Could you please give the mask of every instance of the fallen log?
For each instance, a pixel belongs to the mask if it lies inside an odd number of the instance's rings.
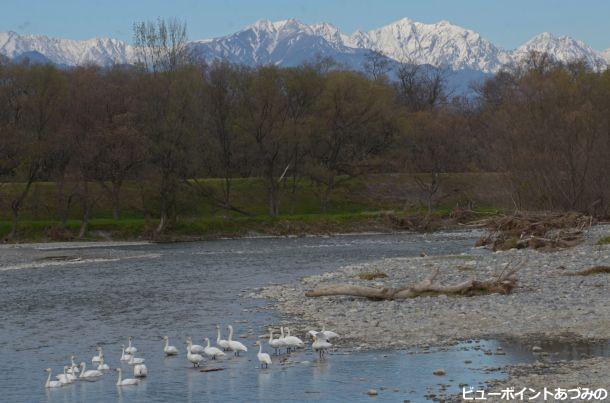
[[[566,274],[568,275],[577,276],[587,276],[597,274],[606,273],[610,274],[610,266],[605,266],[599,265],[601,266],[595,266],[583,269],[579,271],[572,273]]]
[[[397,300],[414,298],[425,295],[461,295],[468,296],[493,293],[509,294],[517,284],[516,274],[525,263],[525,261],[513,269],[508,267],[497,277],[481,281],[474,279],[451,285],[442,285],[434,282],[440,271],[436,267],[428,277],[419,283],[399,288],[375,287],[346,284],[337,284],[321,285],[304,293],[308,297],[335,296],[343,295],[368,298],[374,300]]]

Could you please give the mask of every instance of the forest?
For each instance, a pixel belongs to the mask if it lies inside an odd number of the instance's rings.
[[[559,64],[544,54],[532,54],[520,66],[510,66],[473,89],[473,96],[458,97],[447,88],[447,73],[406,63],[393,70],[372,53],[364,72],[349,71],[327,58],[294,68],[236,66],[224,61],[201,61],[188,52],[186,28],[176,22],[136,23],[134,30],[140,63],[134,66],[57,68],[53,66],[0,61],[0,219],[11,223],[5,239],[18,239],[20,220],[32,202],[37,184],[53,188],[44,195],[53,207],[44,213],[61,230],[71,218],[80,220],[76,238],[84,238],[99,203],[109,204],[113,220],[121,220],[126,190],[137,199],[137,211],[151,223],[150,236],[160,236],[180,218],[197,215],[189,208],[204,201],[228,216],[251,216],[256,214],[243,197],[235,198],[236,187],[255,177],[264,195],[267,216],[274,217],[292,213],[285,200],[301,197],[304,189],[316,197],[318,214],[333,210],[333,196],[358,178],[374,175],[411,175],[424,213],[431,214],[448,192],[447,180],[452,174],[492,174],[503,180],[490,181],[489,192],[500,186],[504,199],[499,207],[515,210],[577,211],[600,217],[609,216],[610,198],[610,71],[596,71],[582,62]]]

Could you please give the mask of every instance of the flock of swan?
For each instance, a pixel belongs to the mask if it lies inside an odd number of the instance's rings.
[[[103,347],[97,346],[97,354],[91,358],[93,369],[87,370],[86,362],[76,365],[75,356],[70,356],[70,364],[63,367],[63,373],[58,374],[53,381],[51,367],[44,370],[49,373],[44,388],[57,388],[72,384],[77,380],[90,381],[99,381],[110,368],[104,359]],[[232,352],[235,356],[248,351],[247,347],[239,341],[233,340],[233,329],[232,325],[227,326],[229,332],[228,339],[222,340],[220,326],[216,325],[217,334],[216,347],[210,345],[210,338],[204,338],[206,346],[194,344],[191,337],[186,337],[186,359],[195,367],[199,367],[204,360],[204,356],[211,360],[226,356],[226,352]],[[123,345],[120,361],[133,367],[134,378],[124,378],[120,367],[114,368],[118,373],[117,387],[136,385],[148,375],[148,369],[145,364],[145,359],[135,356],[138,351],[136,347],[132,345],[133,337],[129,336],[127,346]],[[287,354],[297,349],[305,347],[305,343],[299,338],[290,334],[290,328],[280,327],[280,334],[278,338],[274,338],[273,328],[269,329],[268,345],[274,350],[274,355],[280,355],[283,348]],[[340,337],[336,332],[326,330],[323,326],[322,331],[311,330],[307,333],[314,340],[311,344],[313,351],[318,353],[321,360],[332,345],[329,340]],[[262,350],[263,344],[257,340],[258,351],[257,358],[261,368],[267,368],[272,363],[271,356]],[[179,350],[174,346],[169,344],[169,336],[163,336],[164,345],[163,352],[166,356],[178,356]]]

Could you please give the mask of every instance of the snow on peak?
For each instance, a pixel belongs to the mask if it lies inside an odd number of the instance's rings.
[[[510,59],[507,54],[475,32],[444,21],[433,24],[420,23],[407,18],[403,18],[386,26],[366,32],[358,31],[351,35],[346,42],[349,46],[366,48],[376,50],[393,59],[437,66],[444,66],[456,69],[462,69],[466,68],[490,72],[498,69]]]
[[[90,63],[105,66],[116,64],[125,64],[133,61],[133,50],[127,43],[115,39],[105,38],[95,38],[82,41],[52,38],[42,35],[20,35],[14,32],[0,33],[0,53],[13,59],[23,54],[35,52],[45,56],[51,62],[59,65],[76,66]]]
[[[516,61],[521,60],[532,52],[544,53],[548,53],[556,60],[562,62],[568,62],[578,60],[584,60],[590,65],[597,68],[602,66],[606,66],[607,63],[603,56],[582,41],[576,40],[568,36],[556,36],[548,32],[544,32],[534,37],[522,45],[513,52],[513,56]]]
[[[564,62],[582,58],[597,68],[606,67],[610,60],[610,49],[603,52],[597,52],[586,44],[566,36],[556,36],[547,32],[537,35],[514,51],[506,51],[496,46],[476,32],[451,23],[445,20],[429,24],[403,18],[382,27],[365,32],[360,30],[349,35],[342,32],[335,26],[326,22],[309,25],[292,18],[273,22],[266,19],[261,19],[239,31],[222,37],[194,41],[189,45],[207,60],[223,58],[235,63],[254,65],[271,64],[290,66],[320,56],[330,57],[349,66],[362,66],[362,61],[371,50],[377,51],[394,60],[449,68],[455,70],[474,70],[487,73],[497,72],[504,65],[522,60],[532,51],[550,53],[555,59]],[[97,38],[81,41],[51,38],[39,35],[23,35],[10,31],[0,33],[0,53],[13,59],[21,55],[42,55],[53,63],[70,66],[91,63],[107,66],[116,63],[129,63],[135,61],[133,48],[125,42],[108,38]]]

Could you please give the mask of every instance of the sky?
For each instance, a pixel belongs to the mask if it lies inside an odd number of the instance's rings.
[[[426,23],[432,23],[444,20],[476,31],[504,49],[513,49],[540,32],[550,32],[557,35],[567,35],[582,40],[598,50],[610,48],[610,1],[604,0],[376,0],[146,0],[2,0],[0,7],[0,31],[15,31],[21,34],[43,34],[48,36],[75,39],[86,39],[94,37],[109,37],[130,41],[132,37],[131,27],[135,21],[149,20],[161,17],[175,17],[186,22],[190,39],[202,39],[230,34],[260,19],[277,20],[295,18],[305,23],[329,22],[339,27],[343,32],[350,33],[358,29],[368,30],[382,26],[404,17]]]

